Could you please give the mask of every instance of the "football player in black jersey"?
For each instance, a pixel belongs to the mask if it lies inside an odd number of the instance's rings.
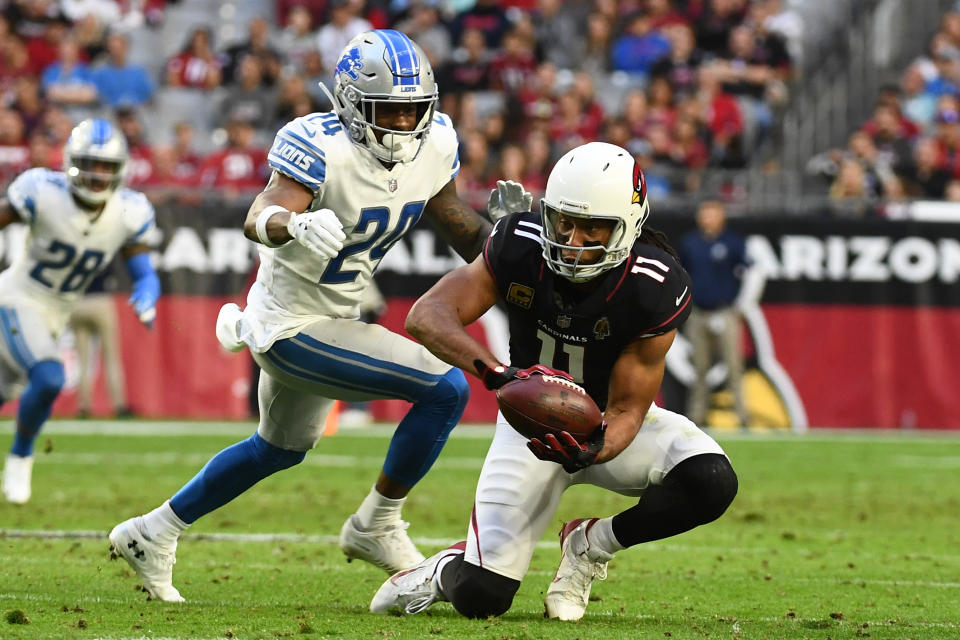
[[[527,570],[536,544],[551,521],[563,492],[573,484],[589,483],[640,499],[636,505],[611,517],[577,519],[561,527],[561,564],[544,600],[548,617],[577,621],[584,615],[593,578],[605,578],[607,563],[616,552],[633,545],[672,536],[717,519],[727,508],[737,492],[737,477],[720,446],[684,416],[657,407],[653,401],[662,381],[666,354],[690,308],[690,281],[663,235],[643,226],[649,211],[643,174],[628,151],[614,145],[594,142],[572,149],[557,162],[549,177],[539,213],[519,212],[498,221],[477,260],[446,275],[413,306],[405,327],[439,358],[478,376],[491,391],[520,375],[536,375],[548,367],[582,385],[604,412],[604,420],[584,445],[567,434],[528,441],[500,417],[479,481],[467,539],[384,582],[371,603],[371,611],[416,613],[438,600],[449,600],[462,615],[481,618],[506,612]],[[510,326],[510,366],[504,364],[464,330],[499,300],[505,302]]]

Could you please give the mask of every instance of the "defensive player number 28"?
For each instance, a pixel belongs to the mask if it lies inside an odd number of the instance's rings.
[[[83,288],[97,271],[105,257],[103,252],[90,249],[86,249],[75,262],[76,248],[58,240],[54,240],[48,248],[49,259],[39,261],[31,271],[30,276],[48,288],[52,289],[56,286],[44,276],[44,270],[59,270],[72,265],[71,272],[65,277],[59,289],[62,292],[71,292]]]
[[[565,370],[563,364],[555,362],[556,348],[557,342],[553,337],[541,330],[537,330],[537,336],[541,342],[541,349],[539,362],[559,369],[563,369],[572,375],[575,381],[583,383],[584,379],[584,347],[579,345],[573,345],[561,342],[561,350],[568,357]]]

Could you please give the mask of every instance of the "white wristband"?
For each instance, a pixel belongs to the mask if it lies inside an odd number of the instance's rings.
[[[279,213],[289,213],[289,210],[279,205],[269,205],[260,212],[257,218],[255,228],[257,237],[264,246],[271,248],[276,248],[282,246],[287,243],[274,243],[269,237],[266,228],[267,223],[272,216]]]

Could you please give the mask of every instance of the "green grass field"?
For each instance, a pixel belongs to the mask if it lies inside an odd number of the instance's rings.
[[[42,437],[34,471],[34,499],[23,508],[0,502],[0,639],[65,638],[443,638],[526,639],[847,638],[960,638],[960,438],[938,435],[858,434],[719,438],[740,474],[740,496],[719,521],[677,537],[620,552],[610,565],[608,580],[596,583],[586,618],[575,624],[543,620],[542,598],[560,555],[554,531],[569,517],[610,515],[631,504],[627,498],[582,486],[568,492],[549,536],[542,541],[512,609],[500,619],[473,621],[460,618],[447,603],[433,606],[426,614],[404,618],[369,615],[367,603],[386,575],[364,563],[345,563],[335,537],[376,477],[390,434],[385,430],[349,431],[323,441],[302,465],[269,478],[233,503],[199,521],[181,541],[174,578],[187,604],[147,602],[125,562],[109,560],[106,533],[116,522],[157,506],[190,478],[213,453],[248,434],[251,425],[53,422]],[[465,535],[475,484],[491,431],[462,426],[404,509],[415,540],[427,555]]]

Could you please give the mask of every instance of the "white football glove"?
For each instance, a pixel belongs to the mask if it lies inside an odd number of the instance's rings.
[[[343,247],[343,241],[346,237],[342,229],[342,223],[331,209],[322,209],[314,211],[291,215],[286,228],[295,241],[306,247],[321,257],[332,258],[338,254]]]
[[[491,221],[495,223],[501,218],[515,212],[525,212],[530,211],[533,199],[531,193],[525,190],[522,184],[511,180],[498,180],[496,189],[492,190],[488,200],[487,211]]]

